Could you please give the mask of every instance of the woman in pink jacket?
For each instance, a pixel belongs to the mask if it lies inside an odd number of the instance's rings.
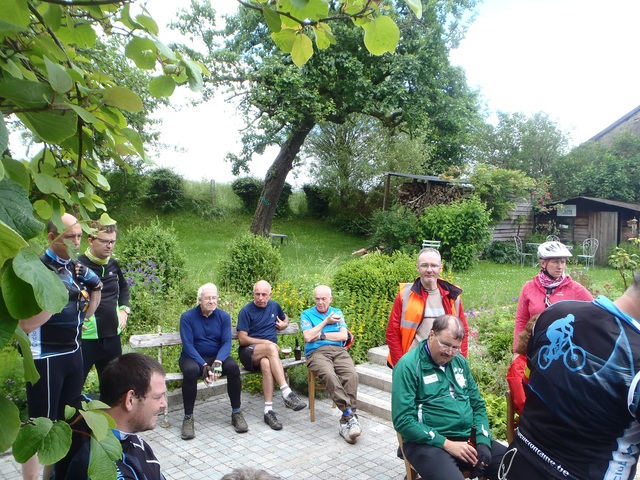
[[[565,245],[556,241],[542,243],[538,248],[538,258],[541,268],[538,274],[524,285],[520,295],[516,313],[513,341],[514,351],[518,343],[518,334],[523,331],[528,320],[535,315],[540,314],[546,307],[563,300],[575,300],[592,301],[593,297],[588,290],[565,273],[567,261],[572,255]]]

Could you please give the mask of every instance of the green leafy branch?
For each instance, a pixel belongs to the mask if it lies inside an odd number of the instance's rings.
[[[284,53],[290,54],[295,65],[302,66],[313,56],[313,42],[309,34],[314,36],[316,48],[323,50],[337,43],[328,22],[349,20],[364,30],[364,43],[369,52],[375,55],[394,52],[400,40],[400,31],[392,17],[382,13],[392,9],[381,0],[359,0],[328,2],[324,0],[237,0],[241,6],[261,12],[274,41]],[[422,17],[422,0],[404,0],[418,19]],[[330,3],[332,10],[335,14],[330,14]]]
[[[130,158],[146,159],[142,136],[128,123],[126,115],[144,111],[141,95],[117,82],[95,57],[103,41],[118,34],[123,39],[121,53],[141,71],[155,74],[145,86],[153,97],[169,97],[179,85],[188,84],[193,91],[201,90],[207,69],[184,54],[171,49],[160,40],[157,23],[145,12],[132,16],[130,5],[122,0],[103,1],[3,0],[0,16],[0,158],[0,347],[17,341],[24,356],[25,381],[35,383],[39,377],[32,358],[29,339],[18,325],[19,319],[29,318],[43,311],[59,313],[68,302],[68,293],[62,281],[39,260],[43,248],[37,237],[43,233],[46,220],[52,220],[62,231],[61,214],[73,211],[85,231],[89,231],[88,222],[101,211],[100,221],[112,223],[99,192],[111,188],[102,173],[106,161],[113,161],[123,168],[129,168]],[[10,400],[0,397],[0,449],[11,449],[17,461],[24,462],[36,454],[42,464],[54,464],[66,454],[71,443],[72,426],[63,421],[55,422],[45,418],[35,418],[21,428],[18,408]],[[120,444],[110,431],[116,425],[97,404],[66,412],[67,419],[77,416],[85,420],[91,431],[91,455],[90,476],[94,479],[111,479],[116,475],[113,460],[121,455]],[[9,125],[18,123],[43,147],[29,160],[14,159],[9,148]]]

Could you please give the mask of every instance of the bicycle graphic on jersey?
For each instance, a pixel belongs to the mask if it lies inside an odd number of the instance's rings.
[[[571,324],[576,318],[570,313],[567,317],[556,320],[547,328],[546,334],[551,343],[542,347],[539,352],[538,357],[538,364],[542,370],[546,369],[550,366],[552,362],[562,357],[565,366],[571,371],[576,371],[582,369],[586,362],[586,353],[584,349],[579,346],[574,345],[572,341],[573,333],[573,327]]]

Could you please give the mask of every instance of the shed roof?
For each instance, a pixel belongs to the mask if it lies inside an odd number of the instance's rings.
[[[463,182],[459,180],[455,179],[446,179],[436,176],[417,175],[395,172],[383,172],[383,175],[388,176],[394,176],[419,180],[427,181],[436,183],[447,184],[455,184],[462,187],[466,187],[473,188],[471,184]]]
[[[561,201],[551,202],[548,205],[566,204],[580,200],[583,200],[595,203],[617,207],[626,209],[631,210],[636,212],[640,212],[640,205],[632,204],[624,202],[606,199],[583,196],[575,197]]]

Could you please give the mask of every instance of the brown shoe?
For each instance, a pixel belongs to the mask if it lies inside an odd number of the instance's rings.
[[[193,417],[188,418],[183,420],[181,435],[182,440],[189,440],[195,438],[194,423]]]
[[[241,412],[232,413],[231,423],[237,433],[244,433],[248,431],[248,426]]]

